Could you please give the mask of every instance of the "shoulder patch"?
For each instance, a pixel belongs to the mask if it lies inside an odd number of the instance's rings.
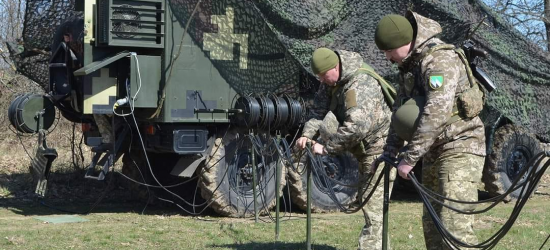
[[[440,89],[444,84],[444,78],[443,74],[435,73],[437,74],[431,74],[429,77],[429,81],[428,85],[429,85],[431,89],[436,90]]]
[[[356,93],[357,92],[353,89],[347,91],[345,95],[345,105],[346,109],[349,109],[357,106]]]

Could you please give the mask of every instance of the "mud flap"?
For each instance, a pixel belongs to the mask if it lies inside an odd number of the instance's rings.
[[[38,145],[36,151],[36,153],[31,165],[31,173],[35,180],[37,180],[37,185],[35,191],[40,197],[44,197],[46,192],[47,186],[47,182],[50,172],[53,161],[57,158],[58,155],[56,150],[53,148],[48,148],[45,137],[45,131],[40,129],[38,137]]]

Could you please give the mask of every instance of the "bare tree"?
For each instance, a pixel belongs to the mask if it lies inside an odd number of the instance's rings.
[[[23,28],[25,5],[26,4],[25,0],[0,0],[0,58],[2,58],[2,61],[0,61],[0,68],[6,68],[9,64],[13,68],[13,64],[10,62],[8,54],[7,49],[5,49],[6,42],[15,42],[21,37]]]
[[[509,22],[514,27],[532,41],[540,46],[545,50],[550,51],[550,44],[548,39],[550,32],[550,0],[483,0],[487,5],[492,8]]]

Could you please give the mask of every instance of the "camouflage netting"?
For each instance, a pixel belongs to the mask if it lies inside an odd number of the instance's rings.
[[[58,26],[66,19],[72,16],[77,16],[82,14],[74,11],[74,1],[27,1],[24,25],[23,36],[21,40],[18,44],[8,44],[8,48],[14,60],[19,71],[45,88],[47,88],[49,81],[48,65],[51,53],[51,47],[54,35]]]
[[[500,88],[490,96],[489,104],[514,122],[528,128],[548,142],[550,134],[546,123],[549,119],[550,85],[550,55],[528,41],[478,0],[411,0],[372,0],[368,1],[352,0],[311,0],[297,1],[263,0],[249,1],[227,0],[168,0],[176,18],[184,25],[190,20],[188,34],[204,49],[204,33],[218,33],[223,27],[212,22],[212,15],[227,15],[228,6],[234,10],[234,34],[248,34],[248,66],[246,70],[239,67],[240,58],[236,58],[232,61],[214,61],[216,67],[227,81],[240,92],[267,91],[295,91],[299,81],[302,85],[301,90],[311,92],[307,87],[312,78],[309,73],[309,57],[315,48],[323,46],[360,52],[368,63],[389,79],[394,79],[396,68],[385,61],[382,53],[377,50],[373,40],[374,28],[380,18],[389,13],[403,14],[410,9],[441,23],[444,30],[442,37],[445,41],[458,44],[464,40],[470,30],[486,16],[485,23],[472,38],[491,55],[481,65]],[[28,0],[23,40],[25,51],[15,58],[20,71],[43,85],[47,85],[47,56],[36,51],[49,51],[55,27],[69,16],[76,14],[71,11],[72,3],[68,0]],[[235,46],[235,50],[242,50],[242,46]],[[212,51],[204,51],[208,56]]]

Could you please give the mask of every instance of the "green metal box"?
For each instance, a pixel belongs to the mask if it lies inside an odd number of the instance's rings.
[[[130,57],[130,86],[129,97],[134,98],[134,108],[157,108],[159,85],[161,78],[162,71],[161,68],[161,56],[153,56],[141,55],[133,56]]]

